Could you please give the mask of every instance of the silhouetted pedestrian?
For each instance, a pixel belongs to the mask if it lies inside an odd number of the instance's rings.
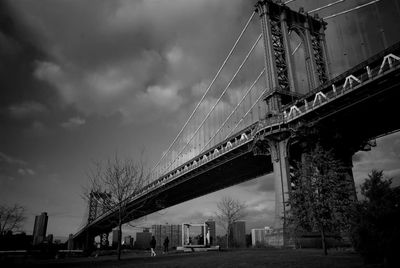
[[[152,238],[150,242],[151,252],[151,256],[156,256],[155,249],[156,245],[156,241],[154,236],[152,236]]]
[[[168,252],[169,242],[168,236],[167,236],[164,241],[163,246],[164,244],[164,253]]]

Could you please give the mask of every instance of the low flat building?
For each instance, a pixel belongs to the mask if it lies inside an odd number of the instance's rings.
[[[241,248],[246,247],[246,236],[245,229],[246,229],[245,225],[245,221],[237,221],[233,223],[231,227],[231,242],[232,242],[231,246],[234,247]]]

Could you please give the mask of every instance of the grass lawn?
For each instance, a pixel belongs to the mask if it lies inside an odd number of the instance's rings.
[[[29,260],[19,261],[13,265],[9,263],[10,267],[102,267],[106,268],[117,267],[187,267],[193,268],[198,267],[271,267],[275,268],[298,267],[307,267],[311,268],[318,267],[344,267],[348,268],[353,267],[365,267],[361,258],[359,255],[351,252],[330,250],[328,256],[324,256],[322,250],[308,249],[285,249],[281,250],[275,249],[242,249],[238,250],[234,250],[215,252],[179,253],[173,253],[165,255],[159,254],[155,257],[151,257],[147,254],[125,254],[119,262],[115,260],[116,256],[105,256],[97,258],[81,258],[53,260]]]

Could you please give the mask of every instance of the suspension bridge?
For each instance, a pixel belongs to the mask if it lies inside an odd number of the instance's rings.
[[[270,173],[274,173],[275,193],[275,229],[284,230],[285,203],[290,195],[290,162],[300,158],[307,140],[301,134],[304,129],[318,129],[321,139],[335,150],[337,157],[347,165],[349,184],[355,186],[352,174],[352,155],[359,150],[368,150],[376,138],[397,131],[400,127],[400,121],[393,117],[397,112],[397,101],[400,96],[400,43],[395,44],[370,57],[338,76],[332,78],[325,34],[327,20],[375,4],[380,0],[372,1],[320,18],[315,12],[341,4],[344,0],[336,1],[307,12],[302,9],[294,12],[289,6],[294,0],[284,2],[264,0],[257,2],[255,10],[245,24],[236,41],[192,112],[174,139],[152,169],[150,183],[136,193],[127,206],[128,222],[167,207]],[[91,244],[95,236],[110,232],[116,225],[117,211],[108,211],[95,217],[78,231],[74,236],[75,247],[84,248]],[[239,61],[235,55],[239,43],[257,16],[262,30]],[[287,243],[282,235],[277,241],[278,246]],[[235,68],[228,64],[230,60],[238,64]],[[162,200],[162,208],[157,204],[157,200]]]

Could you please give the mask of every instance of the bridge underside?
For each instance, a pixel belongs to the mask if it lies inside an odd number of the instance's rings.
[[[259,155],[255,156],[252,151],[252,145],[249,143],[239,148],[233,150],[223,157],[219,157],[188,173],[168,183],[149,194],[129,204],[128,209],[129,216],[124,222],[128,222],[157,211],[228,187],[273,172],[270,155]],[[109,232],[116,226],[117,218],[117,213],[99,220],[94,225],[87,228],[84,233],[75,236],[74,241],[77,242],[87,239],[87,236],[93,237],[105,232]]]

